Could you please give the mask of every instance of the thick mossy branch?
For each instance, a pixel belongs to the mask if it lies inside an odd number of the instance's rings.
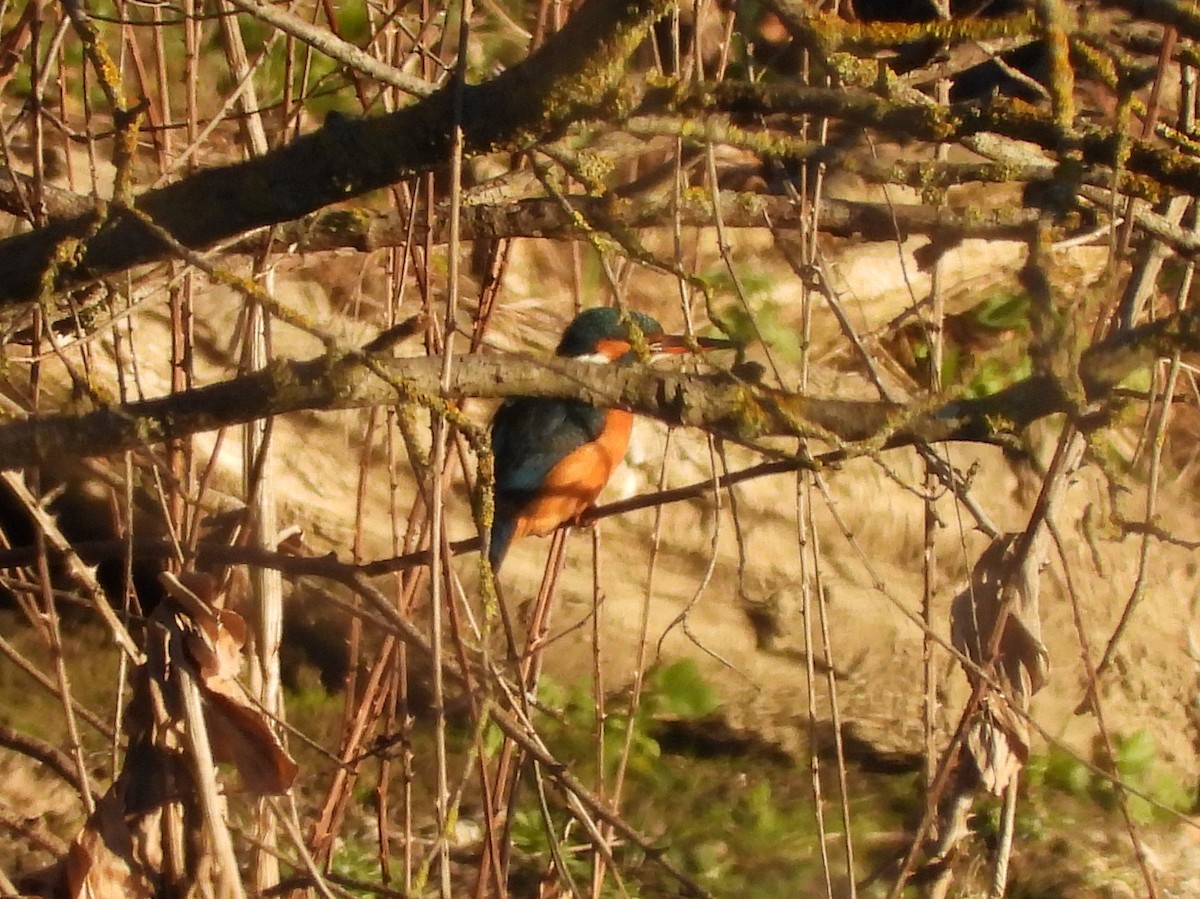
[[[468,356],[455,361],[452,391],[455,395],[492,398],[516,395],[578,398],[602,407],[621,407],[674,424],[701,427],[738,440],[751,441],[774,436],[805,436],[836,445],[860,443],[885,447],[948,440],[1004,442],[1036,420],[1054,414],[1078,411],[1060,382],[1049,376],[1032,377],[985,398],[956,400],[925,411],[898,404],[811,397],[742,382],[726,374],[693,375],[634,366],[603,366],[557,359],[538,364],[517,356]],[[298,362],[279,361],[252,374],[170,396],[104,408],[77,415],[52,415],[0,425],[0,467],[11,469],[76,456],[110,454],[274,415],[306,410],[346,409],[409,401],[415,396],[437,395],[442,362],[437,358],[395,359],[351,355]],[[1090,403],[1105,403],[1115,386],[1133,372],[1177,351],[1200,352],[1200,311],[1189,310],[1100,343],[1083,353],[1079,375]]]
[[[1191,2],[1181,2],[1181,0],[1100,0],[1099,6],[1125,10],[1132,18],[1175,27],[1182,37],[1200,41],[1200,13]]]
[[[1077,123],[1071,133],[1065,133],[1052,114],[1017,100],[999,97],[990,101],[947,108],[889,100],[869,93],[777,83],[756,83],[725,81],[677,91],[665,87],[647,95],[645,112],[670,112],[696,116],[717,111],[740,116],[765,115],[810,115],[823,117],[898,137],[905,136],[933,143],[958,141],[988,132],[1038,145],[1056,154],[1068,150],[1076,151],[1084,164],[1115,167],[1120,149],[1118,135],[1111,129]],[[1200,161],[1170,147],[1157,146],[1143,140],[1130,140],[1124,167],[1132,178],[1146,178],[1163,188],[1200,195]],[[1148,193],[1148,185],[1140,184],[1140,193]]]
[[[389,115],[354,120],[331,115],[324,127],[266,155],[245,162],[205,170],[136,198],[137,208],[188,248],[199,249],[257,227],[290,221],[334,203],[394,184],[404,178],[444,166],[450,155],[456,88],[452,83],[416,103]],[[580,117],[600,115],[621,88],[626,61],[669,4],[664,0],[589,0],[568,19],[565,27],[527,59],[488,82],[463,87],[463,126],[467,154],[520,149],[553,135]],[[38,294],[41,279],[62,241],[86,236],[90,217],[82,215],[0,242],[0,304],[28,302]],[[130,216],[117,215],[90,241],[78,265],[60,272],[55,286],[60,289],[169,255],[161,241]]]
[[[1033,34],[1034,18],[1028,14],[1006,17],[961,17],[912,23],[883,21],[865,23],[848,21],[838,16],[816,10],[807,0],[766,0],[764,5],[774,12],[797,43],[816,54],[826,65],[835,55],[849,52],[867,54],[920,42],[954,43],[991,40]]]
[[[872,53],[920,41],[932,41],[950,43],[985,41],[1033,35],[1035,22],[1030,14],[1005,17],[963,17],[931,20],[926,22],[851,22],[827,13],[813,19],[813,23],[829,52],[846,51],[857,53]]]
[[[1179,149],[1137,140],[1121,141],[1112,130],[1065,119],[1003,97],[987,103],[943,108],[879,84],[879,90],[807,88],[786,82],[652,83],[626,74],[626,61],[668,4],[665,0],[588,0],[568,20],[566,27],[526,60],[484,84],[461,86],[466,154],[519,150],[556,136],[579,120],[667,122],[689,145],[733,141],[732,135],[753,136],[763,154],[782,158],[793,154],[781,131],[738,123],[812,115],[887,134],[935,143],[971,139],[988,132],[1039,145],[1055,157],[1065,153],[1078,160],[1080,183],[1107,186],[1154,202],[1173,192],[1200,194],[1200,162]],[[197,250],[263,226],[292,222],[319,209],[443,166],[448,157],[458,87],[452,83],[392,114],[358,120],[332,116],[324,127],[258,159],[199,172],[136,198],[137,209],[184,246]],[[94,212],[84,212],[68,195],[51,212],[64,217],[43,228],[0,242],[0,305],[30,302],[54,275],[52,289],[62,289],[172,255],[169,247],[134,217],[115,209],[93,237]],[[938,22],[917,26],[858,26],[830,21],[825,48],[882,40],[903,42],[923,36],[979,39],[983,32],[1026,33],[1034,19],[1025,15],[1018,19]],[[972,177],[1023,182],[1051,177],[1038,167],[976,165],[975,170],[926,172],[899,162],[895,172],[881,176],[930,188]],[[481,236],[563,236],[570,228],[539,226],[522,208],[497,210],[508,222],[479,222]],[[822,209],[822,226],[837,234],[884,235],[871,208]],[[939,235],[1009,237],[1028,217],[1017,211],[993,223],[981,223],[975,233]],[[85,240],[85,249],[71,265],[51,266],[58,248],[70,239]],[[610,215],[616,227],[643,227],[659,223],[619,206]],[[1188,16],[1177,4],[1127,4],[1162,20]],[[919,223],[920,214],[913,211],[911,232],[932,233],[938,222]],[[347,230],[343,245],[373,245]],[[848,170],[863,165],[839,160]],[[0,178],[0,201],[7,194]]]
[[[812,215],[789,197],[748,193],[688,191],[676,205],[670,196],[648,201],[575,195],[558,198],[528,198],[505,204],[462,207],[460,237],[469,240],[527,237],[587,241],[589,233],[579,227],[579,218],[611,231],[668,227],[677,221],[681,227],[711,227],[719,214],[726,228],[802,227]],[[889,241],[919,233],[940,240],[981,239],[1024,241],[1041,216],[1038,209],[975,209],[949,210],[921,204],[892,204],[822,198],[818,218],[820,232],[842,237],[856,236],[868,241]],[[272,235],[258,234],[233,245],[234,252],[253,252],[265,248],[270,241],[281,242],[303,253],[345,248],[367,251],[413,243],[444,243],[448,238],[448,209],[440,209],[432,221],[432,234],[425,220],[415,225],[397,212],[325,210],[301,222],[291,223]]]
[[[950,44],[967,41],[986,41],[1034,34],[1035,22],[1031,14],[1002,17],[962,17],[916,22],[885,21],[865,22],[850,21],[828,13],[809,11],[806,4],[797,0],[772,0],[766,4],[780,14],[781,19],[793,34],[798,30],[806,30],[814,41],[827,53],[846,51],[857,53],[872,53],[916,42],[930,41]]]

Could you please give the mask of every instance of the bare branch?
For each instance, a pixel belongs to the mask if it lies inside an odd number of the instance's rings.
[[[255,17],[302,41],[322,53],[345,64],[382,83],[396,88],[415,97],[428,97],[436,91],[436,86],[384,63],[324,28],[319,27],[288,11],[252,0],[229,0],[233,5]]]
[[[896,403],[810,397],[739,380],[729,374],[695,375],[631,366],[604,366],[559,359],[534,364],[522,357],[468,356],[457,361],[450,382],[449,395],[495,398],[515,395],[580,399],[599,407],[622,407],[672,424],[702,427],[744,442],[771,436],[802,436],[826,441],[891,446],[950,440],[1005,442],[1032,422],[1050,415],[1074,410],[1065,388],[1050,376],[1034,376],[984,398],[953,400],[928,411]],[[0,426],[0,465],[10,470],[63,457],[100,455],[137,448],[267,416],[307,410],[347,409],[394,403],[439,402],[442,360],[438,357],[387,359],[351,354],[337,358],[325,356],[305,361],[277,361],[265,369],[208,386],[163,397],[104,408],[89,413],[39,417]],[[1079,376],[1090,400],[1102,400],[1128,374],[1175,350],[1200,351],[1200,310],[1187,310],[1095,345],[1083,354]]]
[[[732,228],[765,228],[769,220],[776,228],[798,227],[806,213],[790,197],[722,191],[715,207],[712,194],[688,193],[678,205],[667,199],[630,201],[582,195],[559,198],[529,198],[502,205],[476,205],[462,208],[462,239],[472,240],[520,237],[586,241],[589,234],[578,226],[579,216],[596,227],[615,230],[668,227],[677,219],[681,227],[712,227],[718,213],[724,226]],[[823,198],[820,207],[820,228],[823,233],[872,241],[893,241],[899,235],[925,234],[940,241],[972,239],[1024,240],[1039,218],[1038,209],[940,210],[921,204],[892,204]],[[237,252],[255,252],[272,240],[290,245],[299,253],[349,248],[365,251],[427,241],[441,245],[447,238],[448,212],[440,207],[429,228],[424,220],[414,226],[400,213],[333,209],[285,226],[277,234],[255,233],[230,247]]]
[[[406,177],[439,168],[448,160],[457,89],[451,84],[419,102],[388,115],[352,120],[332,114],[320,129],[270,153],[245,162],[205,170],[136,198],[138,209],[188,248],[202,248],[249,230],[292,220],[321,208],[390,185]],[[624,62],[668,4],[663,0],[641,0],[625,3],[591,0],[572,15],[563,29],[531,56],[488,82],[462,87],[464,149],[471,154],[516,149],[553,132],[597,109],[623,81]],[[114,215],[93,238],[94,216],[84,215],[0,242],[0,304],[24,303],[39,294],[43,275],[73,241],[89,238],[72,256],[72,266],[61,266],[56,286],[59,290],[169,255],[161,240],[129,215]]]

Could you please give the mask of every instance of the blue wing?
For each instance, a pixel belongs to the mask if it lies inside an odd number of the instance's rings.
[[[495,462],[496,504],[489,555],[494,569],[498,568],[512,539],[518,517],[525,506],[535,495],[554,466],[573,451],[599,437],[604,427],[605,413],[585,403],[524,397],[508,399],[498,410],[493,420],[491,434]]]

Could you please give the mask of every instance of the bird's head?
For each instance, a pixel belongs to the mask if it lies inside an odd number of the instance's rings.
[[[711,338],[697,338],[690,344],[683,335],[666,335],[658,321],[646,314],[631,311],[626,319],[622,320],[620,311],[613,308],[599,307],[586,310],[578,315],[565,330],[556,351],[559,356],[603,363],[620,361],[633,356],[634,336],[634,324],[641,335],[651,356],[686,353],[698,348],[702,350],[732,348],[737,345],[731,341]]]

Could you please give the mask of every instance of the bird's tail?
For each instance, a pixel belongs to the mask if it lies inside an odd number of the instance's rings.
[[[496,515],[492,525],[491,535],[488,553],[489,561],[494,572],[498,572],[514,536],[516,521],[516,517]]]

